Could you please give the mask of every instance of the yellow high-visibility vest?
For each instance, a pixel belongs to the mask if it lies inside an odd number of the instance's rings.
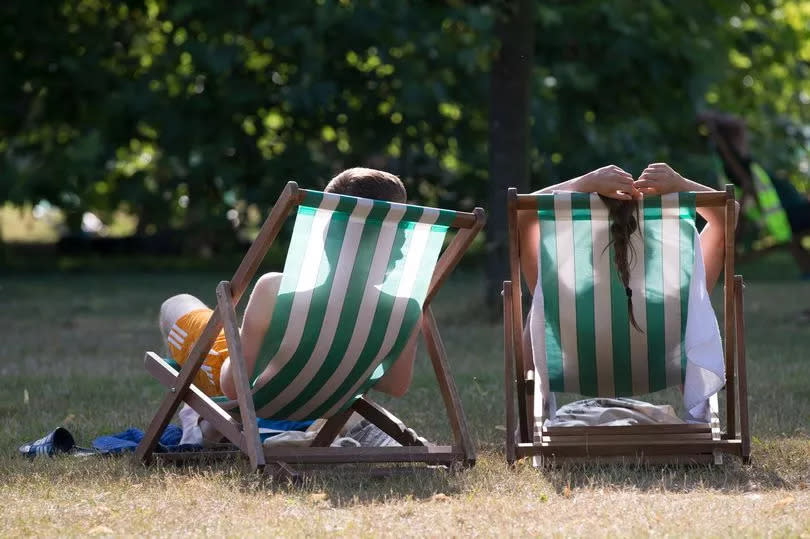
[[[753,180],[756,197],[756,204],[746,203],[742,204],[745,217],[758,225],[761,239],[770,244],[791,242],[792,232],[789,221],[772,181],[766,171],[759,164],[752,162],[750,166],[751,175]],[[715,164],[721,185],[729,182],[721,161],[716,159]],[[736,197],[742,201],[744,195],[742,189],[735,185]]]

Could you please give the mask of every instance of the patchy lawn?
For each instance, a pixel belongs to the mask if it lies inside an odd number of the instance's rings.
[[[810,323],[799,314],[810,306],[810,282],[751,280],[746,289],[751,420],[754,436],[752,465],[746,468],[732,458],[722,467],[692,467],[572,465],[544,471],[532,469],[526,460],[510,471],[503,457],[502,327],[486,321],[480,301],[480,274],[470,273],[453,278],[437,299],[436,311],[479,454],[478,466],[462,473],[407,467],[395,476],[378,480],[353,467],[312,474],[300,486],[248,474],[239,462],[189,467],[134,467],[127,458],[61,458],[28,460],[17,457],[16,447],[63,424],[83,446],[96,436],[147,424],[163,393],[141,365],[144,349],[162,349],[156,321],[161,299],[184,290],[214,303],[214,285],[228,273],[164,271],[151,273],[124,270],[91,273],[50,273],[0,276],[0,442],[0,528],[5,536],[36,535],[307,535],[333,533],[344,535],[649,535],[800,535],[810,530]],[[451,440],[427,358],[420,358],[410,394],[398,401],[378,399],[421,434],[438,442]],[[750,273],[764,274],[762,263]]]

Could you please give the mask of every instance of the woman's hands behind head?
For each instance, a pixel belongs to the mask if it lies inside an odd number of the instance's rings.
[[[694,190],[707,190],[708,188],[687,180],[666,163],[652,163],[647,166],[637,180],[629,173],[615,165],[609,165],[599,168],[571,181],[576,182],[568,187],[581,192],[594,192],[609,198],[621,200],[639,200],[645,195],[662,195],[675,192]]]
[[[632,200],[641,198],[641,193],[634,185],[634,180],[632,175],[615,165],[608,165],[595,170],[586,174],[580,178],[582,184],[579,190],[585,192],[595,192],[606,197],[622,200]]]
[[[687,190],[686,181],[680,174],[665,163],[654,163],[647,166],[638,179],[634,183],[634,187],[639,191],[645,195],[660,195]]]

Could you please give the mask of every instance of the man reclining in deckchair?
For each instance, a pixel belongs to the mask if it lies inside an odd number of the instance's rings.
[[[162,305],[160,311],[160,327],[172,358],[181,365],[185,362],[193,345],[204,329],[213,311],[197,298],[188,294],[180,294],[167,299]],[[271,317],[283,274],[272,272],[261,276],[257,281],[247,304],[240,333],[246,371],[252,372],[271,321]],[[324,191],[333,193],[400,203],[406,203],[406,191],[400,179],[389,173],[367,168],[353,168],[341,172],[330,181]],[[229,356],[224,332],[220,331],[193,383],[209,396],[224,395],[231,399],[236,399],[236,389],[230,366]],[[376,384],[373,389],[395,396],[403,396],[410,386],[417,341],[412,339],[399,358]],[[275,373],[269,371],[270,378]]]
[[[574,179],[542,189],[536,193],[551,193],[555,191],[568,191],[598,193],[607,206],[612,225],[610,229],[617,273],[626,291],[630,323],[641,332],[633,314],[633,292],[630,285],[630,268],[638,254],[632,251],[631,238],[638,228],[636,201],[646,195],[661,195],[684,191],[710,191],[714,189],[684,178],[664,162],[648,165],[636,181],[629,173],[614,165],[606,166]],[[694,282],[698,286],[705,281],[705,291],[697,290],[694,308],[690,306],[690,314],[701,321],[696,332],[687,336],[687,347],[690,341],[695,345],[695,354],[705,358],[722,373],[723,359],[718,328],[708,293],[713,289],[723,268],[725,237],[723,207],[698,208],[699,213],[708,222],[700,234],[700,248],[696,254]],[[644,402],[612,401],[586,402],[567,406],[555,420],[568,425],[601,424],[612,421],[668,422],[671,407],[658,408]],[[520,263],[529,289],[535,291],[538,275],[539,224],[535,213],[519,211],[520,243]],[[687,420],[704,420],[709,410],[702,405],[687,411]],[[705,391],[713,393],[722,385],[722,377],[718,376]],[[598,405],[606,402],[621,409],[609,409]],[[523,334],[528,339],[532,331],[527,331]],[[542,373],[544,366],[536,366]],[[533,356],[527,349],[527,357]],[[670,416],[673,422],[680,421]],[[530,347],[528,341],[523,348]]]

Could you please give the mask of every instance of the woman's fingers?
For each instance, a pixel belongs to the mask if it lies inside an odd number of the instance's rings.
[[[620,191],[627,192],[625,193],[630,193],[635,190],[634,183],[632,180],[627,180],[625,179],[618,182],[611,186],[611,190]]]
[[[596,190],[604,196],[615,199],[622,200],[632,200],[642,198],[642,193],[634,185],[635,180],[632,175],[628,172],[615,165],[607,165],[599,170],[597,175],[598,181],[596,185]]]
[[[620,176],[626,177],[631,179],[632,181],[632,175],[621,168],[615,165],[610,165],[607,167],[609,171]]]
[[[651,181],[653,182],[666,180],[668,176],[666,173],[658,171],[644,171],[639,177],[638,181]]]
[[[649,176],[642,175],[638,181],[634,182],[634,187],[638,188],[645,187],[654,187],[657,183],[657,179]]]
[[[659,165],[650,165],[646,168],[645,168],[640,177],[646,175],[644,174],[651,175],[649,174],[658,175],[664,175],[671,174],[671,170],[668,166],[664,165],[663,166]]]
[[[656,173],[646,171],[641,174],[638,180],[634,182],[634,187],[643,194],[651,195],[652,194],[658,194],[660,183]]]

